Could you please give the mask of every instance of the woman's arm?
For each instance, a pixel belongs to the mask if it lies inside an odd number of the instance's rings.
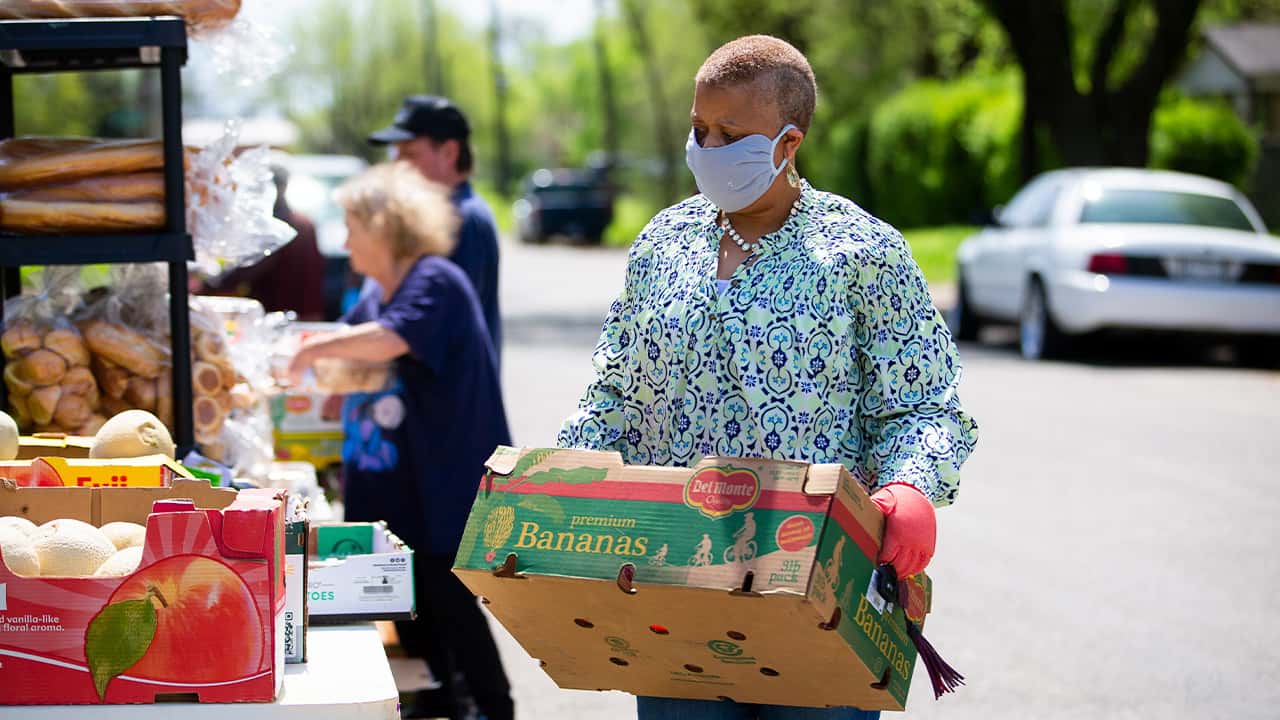
[[[409,346],[400,335],[375,321],[370,321],[336,332],[313,336],[303,341],[290,364],[291,376],[298,376],[320,358],[336,358],[374,362],[390,361],[410,351]]]
[[[643,231],[629,253],[623,290],[608,311],[600,337],[591,358],[596,376],[583,393],[576,412],[566,419],[557,437],[557,447],[596,450],[621,450],[625,442],[627,399],[623,390],[628,384],[625,375],[629,370],[629,357],[637,336],[633,321],[635,302],[646,282],[646,269],[651,248]]]
[[[857,328],[858,360],[864,383],[858,409],[864,442],[865,464],[877,488],[900,482],[915,487],[937,506],[952,504],[958,492],[959,469],[977,442],[977,424],[961,407],[957,394],[962,365],[948,329],[934,306],[926,283],[900,233],[882,224],[878,237],[870,238],[866,256],[855,262],[854,312],[861,326]]]

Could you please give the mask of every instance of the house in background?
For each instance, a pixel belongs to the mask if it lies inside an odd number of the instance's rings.
[[[1240,117],[1260,134],[1262,152],[1250,188],[1252,196],[1273,232],[1280,230],[1280,23],[1249,23],[1236,25],[1212,27],[1205,30],[1203,51],[1183,72],[1178,85],[1190,95],[1227,98]]]

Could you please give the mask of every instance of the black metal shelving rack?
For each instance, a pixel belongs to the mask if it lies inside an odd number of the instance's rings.
[[[187,262],[195,258],[192,242],[186,228],[180,70],[187,60],[187,30],[181,18],[146,18],[83,19],[59,21],[0,21],[0,139],[14,137],[14,74],[99,71],[139,68],[158,69],[161,81],[166,224],[162,231],[95,235],[24,235],[0,233],[0,295],[7,298],[20,293],[19,267],[23,265],[64,265],[157,262],[168,262],[173,371],[174,433],[180,456],[194,448]]]

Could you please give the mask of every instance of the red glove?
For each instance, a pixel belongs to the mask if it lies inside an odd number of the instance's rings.
[[[936,541],[936,519],[932,502],[919,490],[913,486],[902,483],[894,483],[877,490],[870,498],[885,516],[884,536],[877,563],[892,563],[899,577],[905,578],[924,570],[934,554]]]

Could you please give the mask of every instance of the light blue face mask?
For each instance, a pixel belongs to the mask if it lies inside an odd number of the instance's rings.
[[[776,177],[786,168],[786,158],[775,168],[773,164],[773,155],[777,144],[794,125],[788,124],[772,139],[761,134],[754,134],[740,139],[732,144],[711,148],[700,147],[692,129],[686,145],[686,162],[694,176],[699,191],[724,212],[733,213],[748,207],[766,192]]]

